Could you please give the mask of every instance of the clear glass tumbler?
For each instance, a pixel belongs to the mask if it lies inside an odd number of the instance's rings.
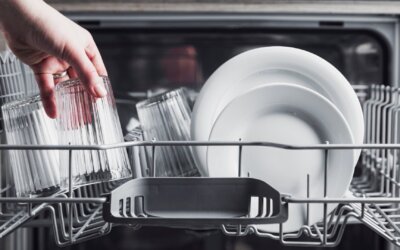
[[[134,179],[135,178],[150,177],[150,165],[148,156],[146,152],[146,147],[149,148],[149,146],[132,146],[127,148],[128,150],[128,155],[132,169]],[[125,141],[131,142],[132,141],[139,142],[144,141],[143,132],[141,128],[137,127],[128,132],[124,137]]]
[[[36,95],[8,103],[2,106],[2,112],[4,120],[4,127],[6,138],[8,144],[17,144],[22,145],[26,144],[33,145],[54,145],[58,144],[56,127],[55,121],[46,115],[39,95]],[[28,196],[41,194],[45,195],[59,190],[60,186],[59,161],[59,152],[56,150],[9,150],[9,160],[17,196]]]
[[[109,144],[123,142],[123,136],[114,98],[111,86],[108,77],[103,77],[102,83],[107,91],[107,95],[102,98],[93,98],[85,89],[79,79],[73,79],[57,84],[56,89],[56,99],[59,114],[57,120],[60,144],[83,145],[96,145]],[[132,175],[126,148],[118,148],[106,150],[78,150],[72,151],[72,166],[73,186],[89,183],[127,178]],[[61,184],[64,188],[68,185],[69,169],[69,152],[64,150],[60,152],[61,170]]]
[[[35,76],[33,70],[27,65],[21,62],[20,61],[21,66],[22,74],[24,82],[24,90],[26,95],[29,96],[39,94],[40,91],[39,90]]]
[[[155,96],[141,102],[137,103],[137,110],[143,131],[145,140],[172,141],[186,141],[190,140],[190,130],[191,112],[189,104],[187,90],[184,88],[180,88],[157,96]],[[155,166],[152,166],[151,175],[158,176],[168,176],[172,177],[185,176],[198,176],[200,175],[193,156],[192,149],[190,146],[160,146],[156,148],[155,161],[151,160],[152,154],[148,149],[146,153],[150,156],[151,162],[155,162]]]
[[[26,96],[23,87],[23,79],[20,62],[13,53],[9,50],[0,51],[0,105],[16,100],[22,99]],[[0,176],[2,183],[3,187],[10,186],[14,188],[9,189],[10,195],[15,196],[15,190],[13,180],[12,172],[9,165],[9,152],[2,150],[0,153],[0,170],[3,174]],[[0,114],[0,125],[1,131],[3,128],[2,117]],[[5,143],[5,135],[2,135],[2,142]]]

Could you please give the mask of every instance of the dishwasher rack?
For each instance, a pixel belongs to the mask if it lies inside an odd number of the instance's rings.
[[[353,179],[350,189],[354,197],[327,197],[317,199],[313,198],[282,196],[281,204],[300,203],[305,204],[318,203],[326,207],[331,203],[341,203],[331,214],[327,214],[325,208],[322,222],[311,225],[305,225],[296,233],[283,233],[283,229],[278,233],[269,233],[259,230],[253,225],[243,225],[233,221],[219,226],[226,235],[235,236],[241,236],[252,234],[278,240],[284,245],[303,246],[334,246],[340,243],[341,238],[348,223],[354,223],[355,219],[361,222],[392,243],[400,246],[400,198],[397,193],[392,193],[384,188],[389,181],[398,190],[400,184],[390,176],[386,175],[388,171],[377,166],[362,166],[362,174],[358,177]],[[3,237],[24,225],[35,226],[52,226],[57,244],[61,246],[65,246],[104,235],[111,231],[113,224],[105,221],[102,215],[103,204],[108,201],[104,196],[122,183],[115,182],[89,185],[75,189],[70,185],[69,190],[46,197],[25,198],[7,197],[6,193],[11,190],[10,185],[2,190],[0,201],[2,210],[0,216],[0,237]],[[148,142],[128,142],[110,145],[92,146],[46,145],[37,146],[27,145],[0,145],[0,150],[68,150],[70,155],[76,150],[103,150],[121,147],[144,146],[151,146],[155,153],[158,147],[173,146],[235,146],[240,148],[258,146],[279,148],[289,150],[323,150],[326,158],[330,150],[342,149],[346,150],[363,149],[363,159],[367,157],[369,150],[400,150],[400,144],[373,144],[359,145],[337,144],[311,145],[289,145],[265,142],[181,142],[152,141]],[[34,218],[46,210],[50,212],[47,220]],[[138,230],[142,225],[133,225]],[[190,229],[192,225],[188,224],[186,228]],[[327,175],[325,181],[330,181]]]
[[[286,233],[283,229],[284,224],[279,223],[280,232],[276,233],[265,232],[246,222],[247,218],[241,218],[215,225],[227,236],[241,236],[252,234],[280,241],[283,245],[294,246],[335,246],[339,244],[347,224],[362,223],[393,244],[400,246],[400,141],[397,137],[397,124],[400,120],[400,90],[388,87],[373,86],[369,89],[361,88],[369,91],[370,99],[364,103],[364,111],[366,119],[366,144],[360,145],[338,144],[296,145],[262,142],[229,141],[220,142],[172,141],[137,141],[106,145],[87,146],[67,145],[0,145],[0,152],[7,150],[68,150],[70,158],[76,150],[104,150],[123,147],[150,147],[154,158],[159,147],[184,146],[230,146],[239,148],[237,157],[240,169],[241,152],[244,147],[271,147],[286,150],[323,150],[326,159],[332,150],[346,150],[363,149],[357,168],[359,173],[351,182],[349,195],[342,197],[311,198],[306,195],[302,197],[293,197],[281,194],[280,203],[282,207],[292,203],[306,204],[320,204],[325,207],[322,221],[312,225],[305,224],[296,232]],[[117,188],[137,180],[130,180],[93,184],[76,188],[70,185],[68,189],[46,197],[19,198],[14,196],[12,186],[6,181],[0,185],[0,238],[5,237],[21,226],[40,227],[44,226],[53,228],[56,243],[61,246],[65,246],[102,236],[110,232],[113,226],[128,225],[138,230],[146,223],[147,218],[141,218],[144,224],[133,224],[128,220],[119,220],[118,224],[110,222],[106,215],[107,205]],[[333,212],[328,214],[326,208],[330,203],[339,204]],[[174,219],[167,216],[161,219],[174,225]],[[188,229],[196,229],[189,221],[183,226]],[[72,178],[71,173],[73,163],[69,161],[70,183]],[[325,188],[329,180],[329,176],[325,175],[324,180]],[[155,184],[160,178],[150,177]],[[314,188],[307,182],[307,190]],[[236,179],[247,178],[239,175]],[[155,168],[154,162],[149,168]],[[362,98],[366,97],[363,93]]]

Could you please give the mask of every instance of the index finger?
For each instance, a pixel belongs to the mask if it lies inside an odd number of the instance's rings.
[[[100,53],[96,45],[93,40],[92,41],[86,49],[86,53],[89,58],[93,64],[98,74],[101,75],[105,76],[108,75],[106,68],[103,61]]]
[[[54,89],[54,80],[52,74],[48,74],[46,73],[44,74],[35,74],[36,79],[39,84],[40,94],[44,109],[47,114],[50,118],[56,118],[57,116],[56,103]]]
[[[78,76],[85,86],[88,92],[95,97],[104,97],[107,93],[106,89],[103,86],[103,81],[96,69],[94,65],[86,53],[86,51],[82,51],[82,49],[77,49],[73,47],[68,47],[65,53],[65,59],[74,69],[77,72]]]

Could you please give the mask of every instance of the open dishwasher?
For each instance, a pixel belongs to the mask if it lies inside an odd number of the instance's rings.
[[[322,150],[326,156],[334,149],[352,150],[358,148],[363,150],[350,189],[351,196],[346,198],[332,197],[317,199],[279,194],[266,184],[242,175],[231,182],[201,178],[189,184],[185,178],[175,179],[155,178],[93,184],[74,189],[71,185],[67,191],[44,197],[28,198],[17,198],[9,195],[9,186],[2,184],[1,193],[0,237],[3,242],[14,238],[25,243],[18,247],[12,243],[4,243],[12,249],[54,249],[54,244],[62,247],[69,246],[73,249],[111,247],[110,242],[122,241],[134,247],[134,242],[125,239],[138,235],[148,241],[156,240],[158,236],[173,232],[174,242],[183,242],[181,248],[193,248],[192,242],[201,239],[202,245],[197,249],[246,247],[250,249],[291,246],[352,248],[366,246],[382,249],[386,241],[400,247],[399,208],[399,158],[400,146],[397,141],[398,105],[399,20],[396,16],[374,15],[316,15],[237,13],[192,14],[178,13],[158,13],[154,14],[67,12],[70,18],[78,22],[91,32],[102,54],[111,78],[123,129],[125,134],[138,124],[134,106],[138,101],[166,90],[182,86],[198,90],[211,73],[221,64],[234,55],[251,48],[275,45],[292,46],[310,51],[322,57],[337,67],[353,85],[363,106],[367,131],[365,145],[306,145],[298,146],[260,142],[167,142],[159,141],[129,142],[112,145],[50,147],[54,149],[66,150],[70,156],[77,150],[102,150],[114,147],[128,148],[150,147],[155,155],[160,147],[181,146],[209,146],[220,144],[241,148],[252,146],[278,147],[287,150]],[[257,218],[179,218],[166,214],[157,218],[147,216],[140,211],[141,216],[133,216],[135,208],[129,206],[137,195],[133,192],[140,189],[148,190],[158,186],[160,190],[165,190],[164,197],[173,196],[177,199],[175,204],[170,204],[168,199],[161,199],[155,208],[166,207],[176,212],[180,205],[191,199],[188,190],[204,193],[202,202],[206,207],[212,200],[214,209],[219,209],[218,204],[229,204],[225,211],[239,209],[235,204],[249,198],[246,192],[238,193],[237,197],[222,196],[234,187],[259,189],[259,194],[274,200],[274,206]],[[340,204],[332,214],[324,213],[322,222],[312,225],[304,225],[298,232],[284,233],[282,229],[277,233],[267,233],[257,230],[253,223],[279,223],[280,227],[289,213],[287,209],[289,203],[320,204],[326,208],[330,204]],[[45,146],[18,146],[0,145],[2,150],[50,149]],[[211,198],[206,196],[208,189],[222,186],[226,189],[217,190]],[[163,248],[164,246],[139,245],[138,249]],[[231,239],[248,238],[234,243]],[[363,240],[350,243],[353,237]],[[181,185],[186,185],[187,190],[179,190]],[[53,241],[47,243],[49,232]],[[155,194],[148,191],[149,199]],[[135,204],[141,204],[140,199],[136,199]],[[149,225],[163,226],[155,229]],[[220,237],[215,241],[215,231]],[[325,186],[330,179],[326,175]],[[312,185],[307,185],[307,189],[313,189]],[[240,152],[237,157],[240,166]]]

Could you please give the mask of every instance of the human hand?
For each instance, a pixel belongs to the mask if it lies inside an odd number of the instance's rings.
[[[42,100],[46,112],[52,119],[57,116],[54,88],[55,84],[70,77],[74,78],[77,77],[81,79],[89,93],[95,97],[104,97],[107,93],[101,83],[102,81],[99,75],[108,75],[97,47],[90,33],[86,30],[73,22],[44,2],[40,1],[26,0],[10,0],[8,1],[0,1],[0,25],[10,48],[17,57],[32,68],[39,86]],[[54,79],[52,75],[63,71],[67,71],[68,75],[60,79]]]

